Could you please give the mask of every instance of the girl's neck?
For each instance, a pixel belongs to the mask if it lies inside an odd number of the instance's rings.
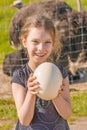
[[[28,62],[29,67],[31,68],[34,73],[35,69],[39,66],[39,64],[35,64]]]

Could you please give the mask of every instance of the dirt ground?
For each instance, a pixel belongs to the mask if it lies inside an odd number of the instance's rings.
[[[0,65],[0,98],[7,98],[12,97],[11,86],[11,78],[8,76],[4,74],[3,75],[2,68]]]
[[[79,118],[71,125],[70,126],[70,130],[87,130],[87,117],[82,117],[80,118]]]
[[[11,86],[11,78],[8,76],[4,74],[3,75],[2,68],[0,65],[0,99],[3,98],[7,98],[12,97]],[[74,122],[72,123],[74,124],[70,125],[70,130],[87,130],[87,117],[83,117],[79,118],[76,118],[78,119]],[[70,85],[70,89],[73,90],[83,91],[87,91],[87,74],[85,77],[85,82],[81,83],[77,83]],[[14,130],[14,129],[15,128],[11,129]]]

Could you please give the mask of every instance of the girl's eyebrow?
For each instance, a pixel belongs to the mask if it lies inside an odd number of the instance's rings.
[[[32,41],[39,41],[39,39],[35,38],[33,38]]]
[[[51,42],[53,41],[50,39],[45,40]]]
[[[33,38],[32,41],[39,41],[41,40],[37,38]],[[47,39],[43,41],[48,41],[52,42],[52,39]]]

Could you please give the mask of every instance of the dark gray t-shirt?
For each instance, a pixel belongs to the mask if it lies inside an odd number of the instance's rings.
[[[23,126],[20,122],[19,120],[18,120],[15,130],[69,130],[69,127],[67,121],[62,118],[58,113],[55,108],[51,100],[50,101],[46,101],[41,99],[38,97],[36,99],[35,108],[33,120],[32,120],[30,125],[28,126]],[[30,73],[33,72],[29,66],[28,65],[27,63],[26,65],[14,72],[12,79],[12,82],[20,84],[20,85],[26,89],[27,92],[27,81]],[[64,68],[62,67],[64,66],[58,65],[59,68],[62,74],[63,78],[66,78],[67,76],[67,74]]]

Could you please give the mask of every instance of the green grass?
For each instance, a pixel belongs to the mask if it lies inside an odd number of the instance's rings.
[[[72,111],[72,115],[69,120],[70,124],[71,123],[78,117],[87,116],[87,92],[77,92],[71,95]]]
[[[0,130],[11,130],[12,126],[13,128],[12,124],[6,124],[2,126],[0,126]]]
[[[11,120],[15,121],[17,118],[15,105],[13,100],[11,99],[0,99],[0,120],[5,120],[3,119],[7,120]]]
[[[70,5],[73,9],[78,10],[77,4],[77,0],[63,0]],[[87,10],[87,0],[81,0],[81,3],[84,10]]]
[[[0,126],[0,130],[10,130],[13,126],[14,124],[17,120],[17,114],[14,102],[12,98],[8,98],[10,99],[0,99],[0,123],[1,121]]]
[[[87,92],[82,92],[84,93],[80,92],[75,95],[73,95],[71,99],[72,99],[72,106],[73,116],[77,116],[75,115],[80,116],[87,116]]]

